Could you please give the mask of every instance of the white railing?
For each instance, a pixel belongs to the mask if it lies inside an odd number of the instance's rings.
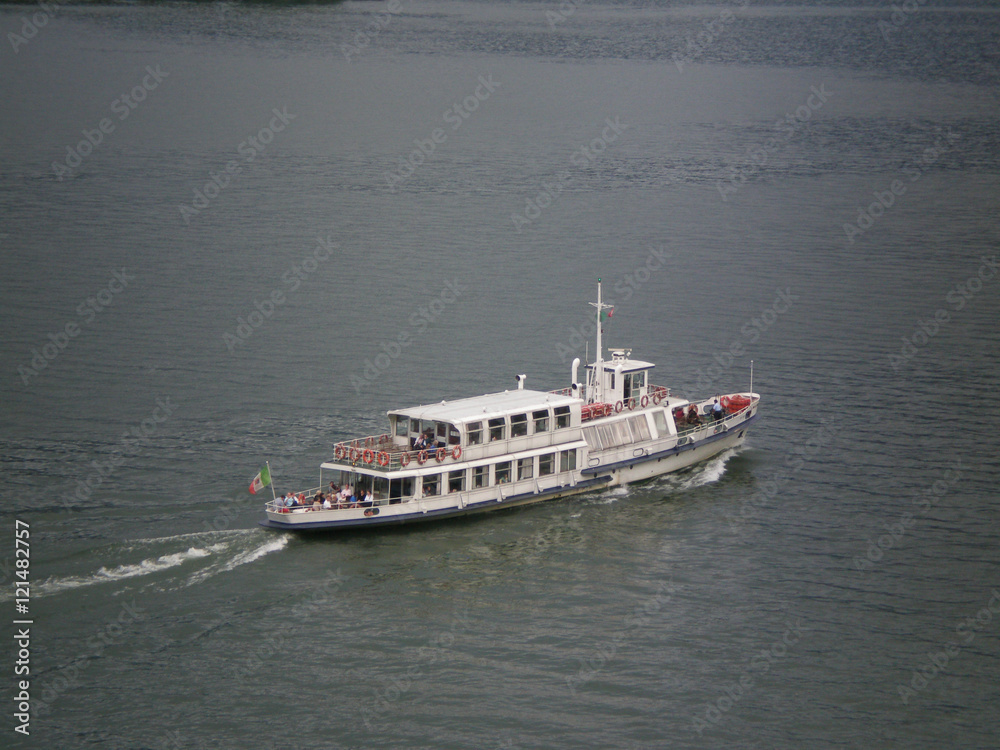
[[[717,419],[709,414],[699,414],[699,418],[704,421],[696,425],[677,425],[678,438],[690,436],[699,431],[709,431],[720,425],[728,426],[733,423],[742,421],[759,402],[759,398],[751,400],[750,404],[735,412],[729,413],[721,419]],[[712,406],[714,400],[701,402],[699,412],[706,406]]]

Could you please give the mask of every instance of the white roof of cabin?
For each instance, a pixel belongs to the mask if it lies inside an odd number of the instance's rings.
[[[654,368],[655,364],[649,362],[627,358],[620,359],[608,359],[603,361],[605,371],[615,371],[620,365],[623,372],[628,372]],[[595,362],[585,365],[589,368],[594,368]]]
[[[517,389],[497,393],[390,411],[389,415],[402,415],[414,419],[459,424],[550,407],[562,406],[583,403],[581,398],[525,389]]]

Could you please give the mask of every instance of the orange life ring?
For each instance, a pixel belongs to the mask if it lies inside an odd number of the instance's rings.
[[[382,434],[379,439],[379,443],[381,444],[385,444],[389,442],[390,438],[388,434]]]
[[[662,397],[660,391],[656,390],[653,395],[653,401],[654,405],[658,405],[662,401]]]
[[[402,452],[400,459],[400,463],[401,467],[407,467],[411,460],[410,452]]]
[[[629,410],[634,410],[635,405],[635,401],[634,397],[631,397],[628,402],[628,406]]]
[[[452,451],[452,459],[457,460],[462,456],[462,451],[461,447],[456,445]]]
[[[643,395],[641,398],[640,404],[642,408],[648,407],[649,399],[648,395]]]
[[[369,464],[373,463],[375,456],[374,451],[370,448],[365,448],[363,455],[363,459],[365,463]]]
[[[437,449],[436,454],[436,459],[439,463],[443,461],[448,453],[444,447]]]
[[[428,454],[426,450],[421,450],[417,456],[417,460],[418,464],[423,465],[426,461],[428,457]]]
[[[342,460],[346,454],[346,450],[345,446],[341,443],[336,445],[335,452],[335,456],[337,460]]]
[[[350,462],[355,463],[357,462],[362,452],[356,447],[352,447],[349,454]]]
[[[375,440],[374,436],[370,436],[365,439],[365,446],[369,448],[373,446],[375,441]]]
[[[615,405],[614,410],[615,408],[615,413],[620,413],[623,409],[623,403],[620,399]]]
[[[384,451],[380,451],[377,456],[377,459],[380,466],[384,467],[388,465],[390,461],[390,457],[388,453]]]

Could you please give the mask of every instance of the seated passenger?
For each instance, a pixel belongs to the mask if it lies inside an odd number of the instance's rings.
[[[329,496],[324,498],[322,506],[323,509],[331,509],[334,507]]]
[[[693,425],[698,425],[702,423],[700,417],[698,413],[698,408],[695,404],[691,404],[688,409],[687,416],[686,420],[688,424]]]
[[[413,450],[419,451],[422,450],[426,450],[428,446],[427,440],[424,434],[420,434],[413,442]]]
[[[372,491],[370,489],[366,491],[361,504],[365,507],[370,507],[373,505],[374,499]]]
[[[321,494],[317,494],[313,499],[312,510],[317,511],[321,510],[322,508]]]

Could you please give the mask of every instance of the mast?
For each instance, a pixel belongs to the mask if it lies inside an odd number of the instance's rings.
[[[596,303],[592,302],[590,304],[596,308],[596,322],[597,326],[596,337],[596,358],[593,371],[595,375],[597,388],[599,392],[599,401],[603,403],[605,400],[605,380],[603,370],[602,325],[602,313],[604,309],[611,308],[613,306],[604,304],[602,300],[602,287],[601,280],[599,277],[598,282],[598,299]],[[592,403],[594,399],[589,397],[588,401]]]

